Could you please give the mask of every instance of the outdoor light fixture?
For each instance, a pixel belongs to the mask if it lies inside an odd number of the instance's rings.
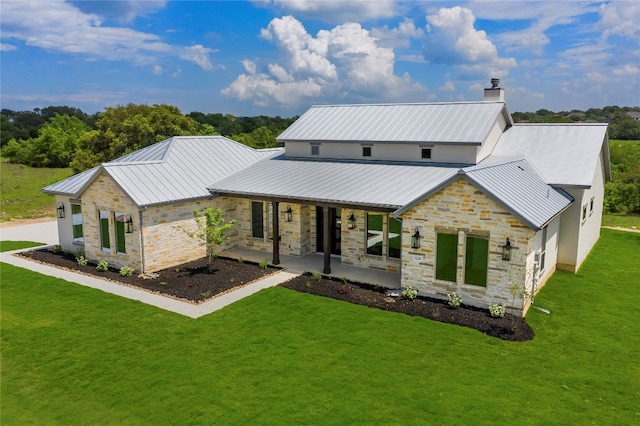
[[[356,225],[356,219],[353,212],[351,212],[349,216],[347,221],[348,223],[348,229],[355,229]]]
[[[130,216],[128,216],[128,218],[125,222],[125,232],[128,233],[132,233],[133,231],[133,224],[132,217]]]
[[[420,236],[418,228],[416,226],[415,231],[411,238],[411,248],[416,249],[420,247],[420,242],[421,236]]]
[[[65,208],[63,203],[59,203],[57,209],[57,217],[60,218],[65,218]]]
[[[509,261],[510,261],[511,257],[511,250],[512,248],[511,243],[508,237],[507,236],[505,245],[502,246],[502,260]]]
[[[290,206],[289,205],[287,209],[285,212],[285,221],[287,222],[291,222],[292,220],[292,210]]]

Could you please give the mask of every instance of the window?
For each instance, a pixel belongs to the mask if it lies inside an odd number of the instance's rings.
[[[251,211],[252,237],[257,238],[264,238],[264,226],[263,222],[264,218],[263,203],[259,202],[251,201]]]
[[[99,210],[99,227],[100,231],[101,247],[103,251],[110,251],[111,245],[110,247],[109,224],[109,212],[106,210]]]
[[[363,146],[362,149],[362,156],[365,157],[371,157],[372,153],[372,147],[368,146]]]
[[[590,201],[589,214],[590,216],[593,212],[594,208],[594,197],[592,197]]]
[[[318,156],[320,152],[320,146],[318,145],[311,145],[311,155],[314,156]]]
[[[456,282],[457,268],[457,256],[458,234],[438,233],[436,243],[436,272],[435,270],[436,279],[445,281]]]
[[[421,151],[421,158],[424,159],[431,159],[431,148],[422,148]]]
[[[116,244],[116,249],[117,253],[126,253],[125,232],[125,226],[126,218],[124,214],[125,213],[117,212],[114,215],[115,230]]]
[[[83,233],[83,221],[82,214],[81,205],[77,204],[71,204],[72,220],[73,242],[82,243],[84,242]]]
[[[584,222],[586,220],[587,214],[587,204],[584,204],[582,208],[582,221]]]
[[[489,242],[487,238],[469,235],[466,239],[465,264],[465,283],[480,286],[486,287],[487,283],[488,264]]]
[[[367,213],[367,244],[366,253],[372,255],[382,256],[383,252],[383,215],[381,214]]]
[[[402,232],[402,220],[391,217],[389,217],[388,230],[388,256],[391,258],[401,258]]]
[[[268,237],[271,241],[273,238],[273,211],[272,204],[273,203],[270,202],[266,203],[267,209],[267,229]]]

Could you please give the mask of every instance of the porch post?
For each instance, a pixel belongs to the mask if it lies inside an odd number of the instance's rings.
[[[329,215],[330,208],[327,206],[323,206],[323,241],[324,261],[324,265],[323,274],[331,274],[331,267],[330,263],[331,255],[331,241],[330,237],[331,233],[331,229],[330,214]]]
[[[273,245],[272,251],[273,251],[272,265],[280,265],[279,252],[279,242],[280,238],[279,225],[279,202],[273,200],[272,205],[273,231],[272,235]]]

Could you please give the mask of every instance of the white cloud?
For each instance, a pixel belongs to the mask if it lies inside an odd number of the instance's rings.
[[[70,1],[75,7],[85,13],[94,14],[98,15],[106,19],[112,19],[122,23],[129,23],[139,16],[146,16],[166,7],[167,0],[158,1],[144,0],[146,1],[132,0],[102,1],[92,1],[80,0],[78,1]]]
[[[455,85],[450,81],[446,81],[444,85],[441,89],[442,91],[455,92]]]
[[[412,82],[408,75],[398,76],[394,74],[395,55],[392,49],[379,47],[369,31],[354,23],[339,25],[329,31],[321,29],[316,37],[310,36],[300,22],[291,16],[273,19],[267,28],[261,31],[261,37],[272,42],[279,50],[279,60],[265,65],[260,73],[256,62],[249,60],[243,61],[245,72],[221,92],[225,95],[242,100],[252,100],[258,105],[267,104],[270,99],[282,104],[296,104],[307,98],[375,99],[392,98],[401,99],[405,96],[418,96],[424,93],[424,88]]]
[[[640,69],[635,65],[629,64],[625,64],[624,66],[617,68],[612,69],[612,73],[618,76],[636,76],[640,73]]]
[[[321,1],[317,0],[273,0],[272,4],[277,7],[287,12],[303,17],[318,19],[330,23],[337,24],[356,21],[361,22],[379,18],[389,18],[396,15],[396,0],[325,0]],[[269,2],[257,2],[263,4]]]
[[[133,30],[128,28],[103,26],[101,17],[95,14],[85,14],[70,4],[62,1],[47,1],[47,7],[43,7],[41,2],[5,2],[0,3],[3,25],[3,38],[22,40],[28,45],[45,49],[49,51],[80,56],[90,59],[98,59],[114,61],[128,61],[137,65],[152,66],[161,58],[179,58],[193,63],[206,70],[214,68],[207,55],[213,51],[200,45],[183,47],[164,43],[159,36]]]
[[[471,10],[457,6],[452,8],[441,8],[434,14],[427,15],[427,28],[428,34],[425,39],[425,46],[424,55],[426,60],[432,62],[458,66],[464,77],[473,78],[480,76],[502,77],[508,74],[509,69],[515,67],[517,64],[514,58],[500,58],[496,47],[489,39],[485,31],[474,29],[475,17]]]
[[[390,28],[386,25],[380,28],[374,28],[370,31],[370,35],[377,40],[377,45],[381,47],[389,47],[393,48],[400,47],[409,47],[411,38],[415,39],[420,38],[424,35],[424,31],[420,28],[416,27],[412,19],[405,18],[399,25],[397,28]]]
[[[159,64],[158,66],[157,64],[153,66],[152,72],[156,75],[162,75],[163,71],[163,69]]]
[[[16,50],[16,46],[10,44],[4,43],[0,43],[0,51],[11,51]]]
[[[618,2],[603,3],[600,7],[601,20],[598,25],[598,29],[602,31],[605,39],[613,35],[621,36],[633,40],[640,40],[640,4],[636,1],[616,1]]]

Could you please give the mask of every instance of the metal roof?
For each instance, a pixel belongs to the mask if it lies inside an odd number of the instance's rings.
[[[220,136],[203,136],[201,137],[174,137],[123,157],[44,188],[43,192],[79,197],[82,193],[101,172],[107,173],[124,192],[140,207],[210,196],[206,186],[267,156],[283,152],[270,150],[257,150]]]
[[[531,228],[538,230],[563,211],[573,202],[573,198],[564,191],[551,187],[525,159],[521,159],[500,164],[485,165],[481,164],[463,169],[462,173],[466,176],[471,183],[508,210]]]
[[[504,115],[508,122],[512,123],[511,118],[503,102],[466,102],[460,103],[403,104],[340,105],[313,106],[298,119],[276,139],[280,142],[311,141],[372,142],[400,143],[405,142],[451,144],[467,144],[478,145],[483,142],[500,114]]]
[[[524,156],[540,173],[546,182],[552,185],[563,186],[590,187],[593,180],[599,155],[603,149],[603,143],[607,145],[607,124],[596,123],[592,124],[578,123],[580,124],[521,124],[515,125],[505,131],[498,142],[491,156],[496,157]],[[608,152],[608,147],[605,151],[605,173],[609,178],[610,170]]]
[[[260,161],[249,167],[214,183],[208,187],[213,193],[230,194],[247,197],[264,198],[276,198],[310,202],[339,204],[396,210],[437,185],[458,173],[459,167],[443,167],[422,165],[362,162],[298,160],[285,159],[283,155]]]

